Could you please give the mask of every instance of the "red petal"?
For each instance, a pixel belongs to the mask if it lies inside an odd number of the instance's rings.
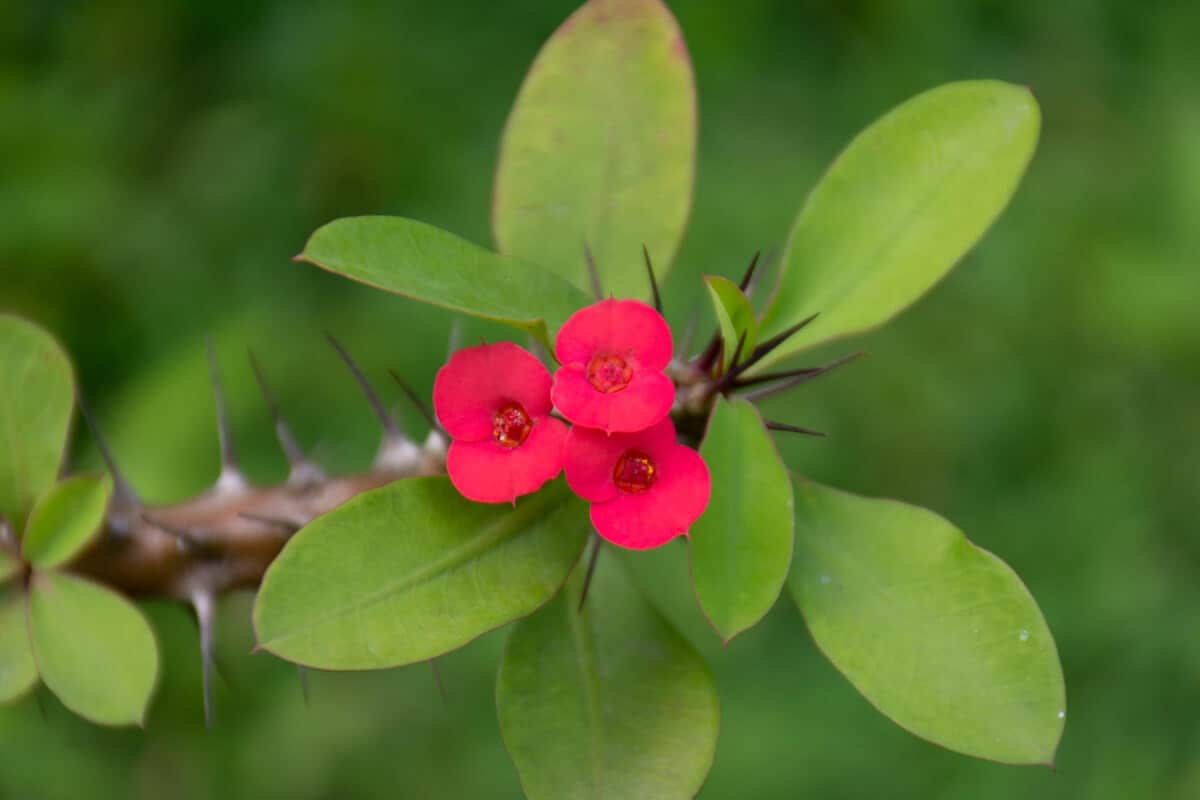
[[[448,449],[446,466],[451,482],[467,499],[484,503],[506,503],[514,501],[517,497],[535,492],[545,483],[556,477],[562,469],[562,451],[567,429],[562,422],[551,417],[538,417],[528,438],[519,446],[511,449],[503,447],[491,439],[475,442],[453,441]]]
[[[607,435],[601,431],[579,426],[571,428],[566,437],[563,452],[563,466],[568,484],[577,495],[591,503],[602,503],[615,498],[620,492],[613,481],[614,469],[621,455],[632,448],[648,454],[655,462],[670,458],[677,447],[673,422],[669,417],[659,423],[646,430],[634,433]]]
[[[465,348],[454,353],[449,362],[440,369],[434,383],[433,398],[436,415],[451,438],[469,441],[480,441],[492,437],[495,413],[507,403],[519,403],[532,419],[550,413],[551,407],[549,394],[551,379],[549,372],[539,360],[527,351],[509,342]]]
[[[588,380],[585,371],[577,366],[564,366],[555,373],[551,394],[554,405],[562,415],[574,423],[612,433],[621,432],[625,433],[643,430],[659,422],[669,414],[675,398],[675,389],[672,380],[661,372],[637,372],[627,387],[610,395],[596,390]]]
[[[560,329],[556,340],[555,353],[559,362],[564,365],[576,364],[585,366],[597,355],[620,355],[632,364],[636,370],[662,371],[672,359],[673,347],[670,329],[665,320],[654,308],[640,301],[607,299],[582,309],[570,317]]]
[[[711,491],[711,480],[706,465],[696,451],[678,444],[663,458],[657,458],[658,478],[648,491],[635,494],[621,493],[609,502],[592,504],[590,512],[592,523],[601,536],[620,547],[641,550],[657,547],[680,535],[686,535],[690,526],[701,516],[707,506]]]

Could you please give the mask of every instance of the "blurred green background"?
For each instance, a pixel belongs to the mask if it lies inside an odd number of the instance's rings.
[[[861,343],[871,356],[772,407],[769,416],[830,431],[829,440],[783,441],[788,463],[812,477],[863,493],[893,496],[937,509],[1014,566],[1034,593],[1056,635],[1068,683],[1068,721],[1055,772],[977,762],[919,741],[877,714],[817,653],[786,596],[766,621],[723,651],[693,608],[682,547],[647,556],[634,570],[713,663],[722,696],[724,728],[704,798],[1200,798],[1200,170],[1200,7],[1193,3],[788,1],[675,0],[672,4],[690,43],[700,91],[699,177],[692,225],[667,290],[669,316],[679,325],[701,304],[699,272],[737,276],[753,250],[778,247],[807,190],[850,135],[916,91],[957,78],[994,77],[1030,85],[1044,108],[1043,139],[1026,181],[999,224],[945,282],[895,323]],[[121,461],[145,496],[165,502],[199,490],[216,474],[216,442],[201,340],[208,331],[218,344],[242,449],[255,479],[278,480],[285,470],[244,355],[253,346],[304,443],[334,469],[362,467],[377,441],[368,410],[321,336],[336,332],[378,380],[393,365],[426,391],[443,356],[447,316],[289,262],[314,227],[334,217],[366,212],[411,215],[487,243],[490,190],[499,132],[522,76],[541,43],[576,4],[569,0],[313,3],[267,0],[32,2],[0,2],[0,306],[40,321],[64,340]],[[424,667],[376,674],[314,675],[307,706],[293,669],[250,651],[249,595],[223,603],[218,727],[203,730],[196,632],[183,608],[149,604],[165,653],[164,677],[146,730],[110,731],[79,722],[44,691],[0,712],[0,798],[516,798],[520,791],[494,722],[494,669],[503,631],[444,659],[445,704]],[[77,431],[77,465],[98,463],[86,435]]]

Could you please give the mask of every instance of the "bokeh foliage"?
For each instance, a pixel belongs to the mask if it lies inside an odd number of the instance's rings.
[[[724,725],[704,797],[1190,797],[1200,793],[1199,503],[1200,277],[1200,64],[1192,40],[1200,9],[1091,2],[1027,4],[933,0],[907,3],[674,2],[700,86],[700,132],[695,213],[666,289],[669,318],[680,327],[694,308],[710,321],[700,273],[736,276],[753,250],[781,245],[807,190],[847,138],[894,104],[939,82],[985,76],[1031,85],[1045,114],[1038,153],[1015,201],[973,255],[914,310],[861,344],[872,355],[769,410],[769,416],[830,431],[829,441],[782,441],[784,460],[813,478],[863,494],[891,496],[936,509],[1019,571],[1054,629],[1067,677],[1069,716],[1056,772],[998,767],[943,752],[904,733],[874,711],[821,659],[788,602],[722,651],[691,597],[683,546],[644,559],[633,571],[715,665]],[[151,499],[171,499],[203,487],[217,471],[201,335],[214,333],[251,474],[269,480],[284,472],[242,351],[254,345],[303,439],[332,468],[365,464],[375,442],[369,416],[320,334],[330,328],[380,377],[390,364],[427,390],[445,351],[423,331],[446,329],[448,316],[289,263],[314,228],[334,217],[365,213],[407,214],[487,243],[491,183],[500,130],[526,68],[573,2],[445,3],[117,2],[0,4],[0,306],[41,321],[64,341],[134,483]],[[500,638],[492,636],[444,660],[450,699],[442,705],[424,668],[372,675],[313,675],[307,709],[292,670],[249,651],[248,602],[235,597],[222,608],[220,719],[216,733],[202,731],[195,631],[180,608],[150,606],[164,652],[163,685],[145,732],[95,732],[48,696],[0,710],[0,795],[6,796],[223,797],[517,797],[518,779],[501,746],[491,697]],[[98,465],[82,435],[75,464]]]

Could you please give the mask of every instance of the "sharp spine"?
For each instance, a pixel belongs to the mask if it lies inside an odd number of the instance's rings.
[[[381,468],[403,468],[412,465],[420,455],[420,448],[403,433],[395,420],[386,408],[361,369],[340,342],[327,332],[326,337],[355,378],[373,410],[384,432],[383,440],[373,464]]]
[[[578,605],[576,611],[578,615],[583,611],[597,563],[599,554],[602,547],[603,541],[599,536],[593,536],[593,544],[591,553],[586,571]]]
[[[213,343],[210,336],[206,336],[205,341],[216,412],[220,450],[221,470],[213,490],[219,493],[240,491],[246,487],[246,481],[237,463],[236,447],[229,418]]]
[[[763,343],[760,343],[750,355],[748,362],[755,363],[775,349],[793,335],[811,323],[819,316],[819,311],[804,319]]]
[[[277,439],[288,461],[290,470],[287,483],[294,486],[309,485],[322,479],[325,475],[321,469],[307,458],[290,428],[284,419],[274,395],[267,381],[260,363],[252,350],[248,350],[248,357],[262,395],[272,417]]]
[[[396,371],[389,368],[388,372],[401,389],[406,396],[422,415],[430,425],[430,429],[444,433],[444,429],[434,415],[433,411],[429,407],[417,394],[411,387]]]
[[[739,288],[748,298],[752,291],[752,282],[754,278],[761,253],[761,251],[757,251],[754,255],[744,275],[739,284]]]
[[[819,437],[824,437],[828,434],[811,429],[780,422],[769,420],[764,420],[765,427],[770,430],[795,433]]]
[[[663,314],[663,305],[658,284],[656,278],[649,253],[645,244],[643,242],[642,249],[646,268],[651,287],[654,307],[659,314]]]
[[[590,282],[595,299],[599,301],[603,299],[603,289],[597,265],[590,247],[586,241],[583,243],[583,251]]]
[[[81,392],[77,396],[77,403],[87,426],[91,433],[108,471],[113,478],[114,490],[114,504],[120,508],[136,508],[142,506],[142,502],[117,465],[106,439],[101,432],[92,413]]]
[[[759,400],[789,390],[823,375],[864,355],[865,351],[859,351],[819,367],[802,369],[779,373],[771,373],[752,377],[739,382],[735,388],[747,387],[776,381],[772,384],[741,395],[748,400]]]
[[[202,667],[202,685],[204,714],[206,727],[212,728],[215,720],[215,713],[213,693],[213,679],[215,668],[214,646],[215,618],[215,599],[213,593],[206,591],[196,591],[191,594],[191,604],[196,615],[199,632]]]

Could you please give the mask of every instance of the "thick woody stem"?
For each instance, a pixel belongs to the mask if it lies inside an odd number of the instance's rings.
[[[360,493],[406,477],[443,473],[443,460],[436,448],[426,448],[408,464],[379,467],[357,474],[327,479],[305,486],[244,487],[229,491],[218,490],[174,505],[145,507],[141,516],[123,518],[119,524],[128,530],[105,530],[94,545],[79,557],[69,569],[132,596],[164,597],[191,603],[198,591],[218,594],[237,588],[254,588],[293,532]]]

